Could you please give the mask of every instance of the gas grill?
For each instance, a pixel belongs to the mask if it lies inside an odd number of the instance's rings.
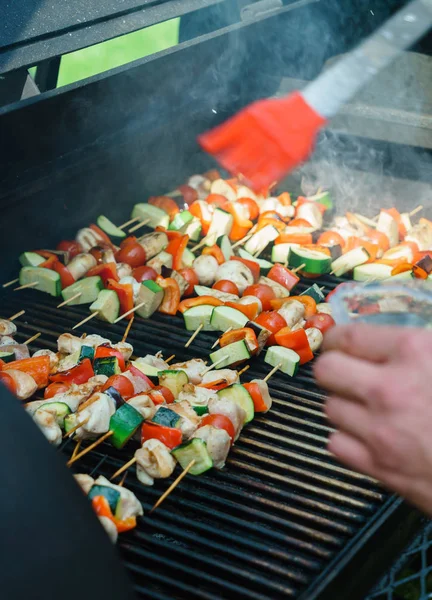
[[[187,478],[152,516],[147,513],[171,481],[157,482],[152,489],[141,486],[131,471],[125,483],[143,503],[145,515],[137,529],[119,537],[119,550],[139,596],[161,600],[240,598],[258,600],[273,598],[361,598],[423,522],[420,514],[396,496],[387,493],[373,479],[353,472],[336,463],[326,450],[326,439],[332,430],[323,412],[324,395],[314,382],[311,366],[306,364],[294,379],[276,373],[269,383],[274,402],[272,410],[249,424],[231,451],[225,469]],[[308,53],[300,34],[284,56],[284,70],[269,71],[276,31],[307,31],[312,16],[328,26],[320,3],[306,0],[298,2],[258,2],[242,9],[243,18],[228,20],[222,29],[208,29],[200,37],[185,40],[177,47],[62,89],[47,91],[26,100],[0,107],[0,135],[4,154],[0,168],[0,232],[3,241],[2,282],[16,277],[18,254],[25,249],[54,247],[60,239],[73,238],[77,230],[103,212],[118,224],[126,220],[134,203],[174,188],[193,173],[202,172],[214,164],[196,148],[195,134],[226,118],[246,102],[278,90],[282,75],[307,80],[333,53],[345,50],[341,43],[312,66],[299,59]],[[56,299],[27,289],[17,293],[3,290],[1,298],[2,317],[25,308],[25,316],[19,320],[17,339],[21,341],[41,331],[32,348],[56,348],[56,339],[89,313],[85,307],[56,308]],[[378,154],[384,174],[431,183],[429,150],[335,131],[329,134],[346,168],[369,172],[377,165],[362,161],[352,150],[359,145]],[[161,350],[165,356],[175,353],[178,360],[207,357],[215,335],[201,333],[189,349],[183,347],[189,335],[184,329],[182,319],[158,314],[147,321],[136,319],[128,338],[138,356]],[[65,24],[61,34],[50,31],[3,47],[3,65],[28,66],[36,59],[49,60],[61,52],[81,46],[65,41],[64,32],[86,31],[84,27]],[[106,442],[77,463],[75,471],[111,475],[132,455],[133,447],[118,452]],[[196,10],[196,3],[150,2],[145,12],[141,2],[127,13],[141,16],[128,31],[174,16],[176,5],[181,15]],[[92,320],[77,332],[100,333],[117,342],[124,333],[124,323],[110,325]],[[109,22],[107,15],[92,28],[91,43],[117,35],[120,15],[113,10],[109,36],[98,27]],[[269,368],[258,357],[243,377],[245,381],[265,376]],[[342,280],[327,276],[315,281],[329,292]],[[319,144],[314,163],[326,160],[326,143]],[[61,449],[69,457],[73,443],[67,441]],[[221,2],[204,2],[205,6],[232,4]],[[302,291],[309,285],[304,281],[297,286]]]

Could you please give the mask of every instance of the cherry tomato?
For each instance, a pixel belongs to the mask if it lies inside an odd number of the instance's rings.
[[[254,220],[258,218],[259,214],[259,207],[257,203],[251,198],[246,197],[242,197],[237,200],[237,203],[247,208],[249,213],[249,217],[247,217],[251,220]]]
[[[305,219],[301,218],[295,218],[289,222],[289,226],[296,227],[312,227],[311,223]]]
[[[141,266],[133,269],[132,276],[139,282],[145,281],[147,280],[151,280],[155,281],[159,274],[151,267],[147,266]]]
[[[199,280],[197,275],[195,271],[191,268],[184,268],[179,270],[180,275],[186,280],[189,285],[184,292],[184,296],[188,297],[194,294],[194,286],[199,284]]]
[[[96,260],[99,265],[103,262],[103,258],[105,249],[104,247],[98,245],[90,249],[89,252]]]
[[[318,313],[311,316],[306,319],[306,323],[304,329],[312,328],[316,328],[320,330],[324,334],[325,332],[336,324],[334,320],[330,315],[323,313]]]
[[[198,194],[196,190],[190,186],[186,184],[185,184],[178,186],[177,190],[180,191],[183,196],[183,201],[189,206],[195,201],[198,199]]]
[[[255,296],[260,300],[262,305],[262,309],[265,311],[271,310],[271,305],[270,301],[276,297],[274,292],[272,288],[265,284],[255,284],[247,287],[244,292],[242,296]]]
[[[65,382],[55,382],[50,384],[45,388],[44,394],[44,398],[47,399],[54,397],[57,394],[67,392],[70,386],[71,385]]]
[[[127,263],[133,268],[135,268],[144,265],[146,260],[146,254],[144,248],[137,242],[130,242],[122,248],[116,253],[116,258],[117,262]]]
[[[272,335],[267,339],[266,345],[277,345],[274,334],[282,328],[287,326],[285,319],[276,311],[269,311],[267,312],[262,312],[256,317],[254,321],[258,324],[270,331]]]
[[[136,236],[131,235],[122,240],[120,244],[120,248],[123,248],[129,245],[129,244],[137,242],[137,240]]]
[[[164,386],[160,385],[157,386],[156,386],[151,390],[151,394],[154,392],[161,394],[167,404],[172,403],[174,402],[175,398],[173,394],[170,389]]]
[[[0,372],[0,382],[8,388],[10,392],[16,395],[16,385],[14,379],[10,375],[5,372]]]
[[[221,280],[217,282],[212,286],[214,290],[215,289],[225,293],[234,294],[238,296],[240,295],[239,290],[236,284],[235,283],[228,280]]]
[[[82,245],[74,240],[63,240],[57,245],[56,249],[60,251],[65,251],[69,253],[69,257],[70,259],[83,252]]]
[[[125,400],[127,400],[133,396],[134,396],[134,387],[131,381],[126,377],[122,375],[114,375],[109,377],[104,385],[101,390],[102,392],[106,390],[111,387],[115,388],[123,398]]]
[[[171,221],[180,211],[180,209],[176,203],[171,197],[165,196],[158,196],[154,197],[149,197],[148,203],[157,207],[163,210],[168,213]]]
[[[317,244],[327,246],[340,245],[343,249],[346,243],[344,239],[341,235],[336,232],[330,231],[326,231],[320,235],[317,241]]]
[[[200,426],[210,425],[216,428],[225,430],[231,438],[231,445],[234,441],[235,435],[235,429],[232,422],[229,418],[224,415],[214,414],[209,414],[204,416],[201,422]]]

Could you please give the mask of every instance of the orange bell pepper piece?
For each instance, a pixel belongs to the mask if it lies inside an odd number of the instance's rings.
[[[170,240],[168,245],[164,251],[172,255],[173,259],[173,270],[179,270],[182,266],[182,260],[183,254],[189,240],[189,235],[182,235],[182,236],[174,238]]]
[[[258,225],[257,230],[258,231],[262,229],[268,225],[271,225],[277,229],[280,233],[285,229],[286,225],[284,222],[277,219],[265,217],[261,217],[258,221]]]
[[[219,338],[219,344],[221,348],[238,341],[245,340],[251,354],[257,353],[259,346],[256,335],[253,329],[247,327],[243,327],[245,328],[236,329],[226,332]]]
[[[26,373],[33,377],[39,389],[46,387],[48,384],[49,379],[50,363],[48,356],[40,356],[38,357],[32,357],[13,361],[5,364],[3,370],[13,369],[21,371]]]
[[[247,234],[253,225],[252,221],[244,218],[239,209],[234,203],[228,203],[230,204],[226,207],[226,211],[233,215],[234,221],[229,237],[230,241],[238,241],[247,235]]]
[[[288,192],[284,192],[277,197],[279,202],[284,206],[289,206],[292,204],[290,195]]]
[[[292,234],[282,233],[275,239],[274,244],[276,245],[284,243],[295,243],[301,245],[312,244],[313,240],[311,233],[300,233]]]
[[[233,302],[225,302],[225,305],[238,310],[248,317],[249,320],[253,320],[259,314],[260,308],[258,302],[252,302],[248,304],[244,304]]]
[[[209,255],[215,257],[219,265],[225,262],[225,258],[222,252],[222,251],[217,244],[212,245],[214,246],[209,247],[205,247],[202,251],[202,255]]]
[[[316,306],[316,301],[312,297],[305,295],[301,295],[299,296],[291,296],[283,298],[276,298],[269,301],[271,305],[273,310],[279,310],[283,304],[291,300],[295,300],[302,303],[305,307],[305,313],[304,317],[307,318],[317,313]]]
[[[215,297],[203,295],[204,296],[200,296],[183,300],[179,303],[178,310],[179,312],[183,313],[190,308],[197,306],[203,305],[220,306],[224,304],[221,300]]]
[[[158,277],[155,282],[164,289],[164,297],[162,302],[158,309],[159,312],[170,315],[175,315],[179,307],[181,295],[180,290],[178,283],[174,279],[170,278],[166,278]]]
[[[383,212],[387,213],[393,217],[397,223],[399,235],[399,239],[402,241],[407,233],[406,227],[402,221],[401,215],[397,209],[393,207],[389,209],[382,209]]]
[[[367,236],[372,243],[378,245],[381,249],[384,252],[390,248],[390,243],[388,237],[383,233],[374,229],[370,229],[367,234]]]
[[[397,265],[393,268],[391,272],[391,276],[392,276],[408,271],[412,270],[414,265],[408,262],[404,262]]]
[[[93,509],[98,516],[102,516],[107,518],[113,522],[116,526],[117,530],[119,533],[133,529],[136,525],[136,517],[130,517],[124,520],[121,520],[115,517],[112,512],[107,499],[102,495],[100,496],[95,496],[92,500],[92,505]]]
[[[428,273],[418,265],[414,265],[413,268],[413,273],[416,279],[417,278],[422,279],[424,280],[428,278]]]
[[[182,237],[183,235],[180,231],[169,230],[161,226],[156,226],[155,231],[158,232],[162,232],[166,234],[168,238],[169,242],[170,241],[176,238]]]
[[[254,382],[244,383],[243,386],[249,393],[253,401],[254,407],[255,412],[267,412],[268,408],[262,396],[258,383]]]

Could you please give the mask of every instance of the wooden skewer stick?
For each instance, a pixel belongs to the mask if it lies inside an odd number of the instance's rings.
[[[206,245],[207,241],[207,237],[204,237],[201,241],[200,243],[195,246],[191,248],[191,252],[194,252],[199,249],[205,245]]]
[[[116,319],[114,320],[114,324],[118,322],[129,315],[133,313],[137,310],[144,306],[146,303],[147,302],[142,302],[140,303],[131,309],[121,315]]]
[[[204,325],[205,324],[201,323],[194,332],[186,343],[185,346],[185,348],[189,347],[194,340],[202,329],[203,329]]]
[[[263,381],[266,382],[281,368],[282,364],[283,363],[280,363],[274,367],[266,376]]]
[[[256,258],[264,251],[267,246],[267,245],[265,246],[256,252],[255,253],[253,256],[255,258]]]
[[[112,436],[114,432],[110,430],[92,444],[79,453],[74,457],[70,459],[67,463],[68,467],[81,458],[96,447],[102,443],[111,436]]]
[[[12,280],[3,284],[2,287],[5,288],[9,286],[14,284],[15,283],[19,282],[19,278]]]
[[[234,244],[232,245],[232,249],[244,244],[245,243],[252,237],[252,235],[254,234],[249,232],[248,234]]]
[[[223,357],[205,369],[200,375],[202,377],[208,372],[210,371],[218,365],[228,358],[228,355],[224,355]]]
[[[220,339],[221,338],[218,338],[211,347],[211,349],[215,348],[219,343]],[[226,333],[230,332],[233,328],[232,326],[228,328],[224,333]]]
[[[367,225],[373,228],[375,228],[377,227],[377,223],[373,219],[369,219],[369,218],[362,215],[358,213],[354,213],[355,217],[362,223]]]
[[[131,233],[142,227],[146,225],[150,222],[151,219],[147,219],[143,221],[142,221],[130,229],[129,228],[129,233]]]
[[[18,291],[24,289],[30,288],[35,286],[38,285],[39,282],[35,281],[33,281],[13,289],[15,290],[12,291]]]
[[[131,459],[115,472],[110,478],[110,480],[112,480],[116,478],[123,473],[128,470],[131,466],[135,464],[137,460],[135,456]]]
[[[100,311],[96,311],[92,313],[89,316],[82,320],[78,323],[72,327],[73,330],[77,328],[83,324],[98,316],[99,312]]]
[[[238,375],[239,377],[244,373],[250,368],[250,365],[247,365],[244,367],[239,371],[238,370]]]
[[[11,317],[7,320],[12,321],[21,316],[25,313],[25,311],[24,309],[20,311],[11,316]]]
[[[410,218],[419,212],[424,209],[423,205],[419,205],[413,210],[409,213]]]
[[[133,315],[128,324],[125,331],[121,341],[124,343],[126,340],[128,336],[134,320],[135,315]]]
[[[321,291],[323,291],[325,288],[325,286],[320,286],[319,289]]]
[[[132,224],[140,220],[142,218],[138,217],[136,217],[127,221],[119,226],[119,229],[123,229]]]
[[[68,299],[62,302],[58,305],[57,304],[57,308],[60,308],[68,304],[74,300],[80,297],[82,293],[80,292],[78,292]]]
[[[120,487],[122,487],[124,484],[128,473],[126,472],[121,480],[117,485]]]
[[[82,441],[83,440],[79,439],[76,444],[72,454],[71,458],[74,458],[77,454],[81,445]]]
[[[23,343],[26,345],[28,345],[29,344],[41,336],[41,332],[38,332],[30,338]]]
[[[172,355],[165,360],[166,363],[168,363],[175,358],[175,354]]]
[[[87,408],[99,399],[99,396],[96,394],[92,394],[89,398],[80,405],[77,410],[76,413],[80,413],[81,412]]]
[[[304,263],[294,269],[291,270],[291,272],[295,274],[296,273],[301,270],[305,268],[306,264]]]
[[[63,436],[65,438],[71,437],[78,429],[84,425],[90,420],[90,416],[80,422],[76,425]]]
[[[155,509],[159,507],[162,503],[168,496],[177,486],[186,475],[189,471],[194,465],[196,461],[193,459],[187,466],[179,476],[169,487],[164,493],[158,500],[149,512],[150,515]]]

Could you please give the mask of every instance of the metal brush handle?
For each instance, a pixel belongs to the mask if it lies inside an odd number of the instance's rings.
[[[351,99],[367,82],[385,68],[405,50],[410,47],[426,33],[432,26],[432,0],[414,0],[405,7],[399,11],[380,28],[356,48],[306,86],[302,93],[307,102],[323,117],[330,118],[336,114],[341,106]]]

